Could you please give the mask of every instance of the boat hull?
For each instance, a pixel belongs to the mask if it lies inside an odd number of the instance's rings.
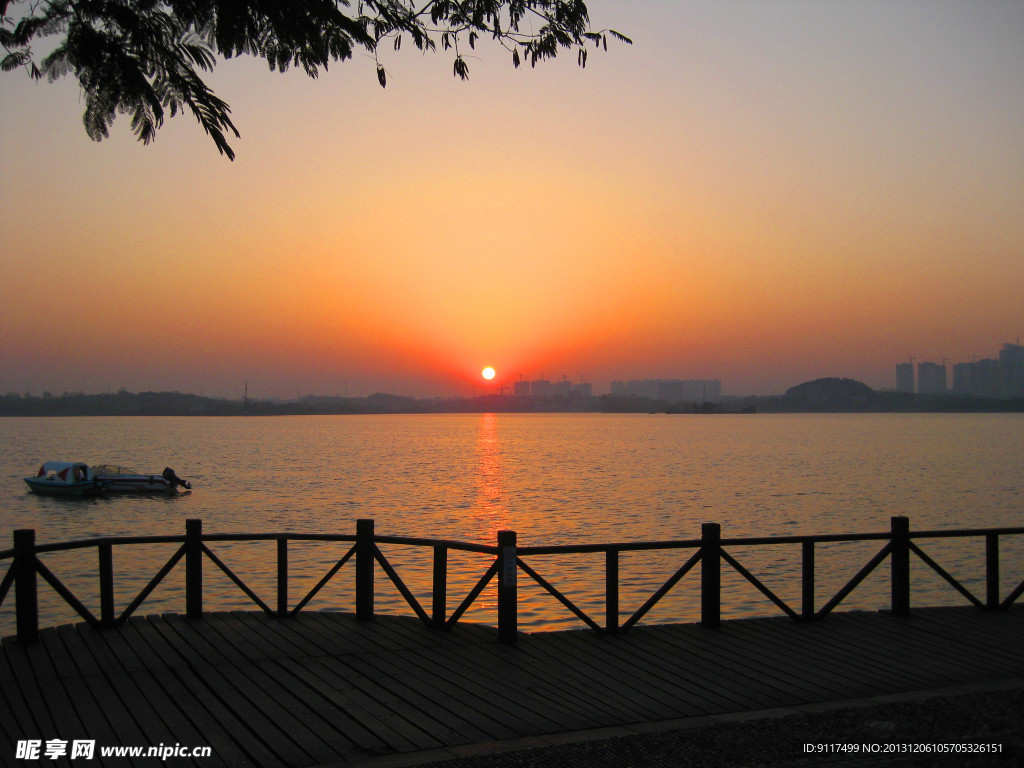
[[[68,497],[77,497],[95,495],[101,493],[102,489],[92,480],[72,483],[56,483],[43,478],[24,478],[31,490],[37,494]]]
[[[177,476],[173,469],[166,467],[161,474],[135,472],[117,465],[94,465],[93,470],[97,484],[101,486],[105,493],[142,494],[174,494],[178,488],[191,489],[191,484]]]
[[[137,494],[172,493],[176,492],[176,486],[159,475],[117,475],[113,476],[97,475],[96,480],[105,493],[122,493]]]

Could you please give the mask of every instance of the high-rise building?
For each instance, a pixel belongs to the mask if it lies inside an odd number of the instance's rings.
[[[974,368],[974,363],[959,363],[953,365],[953,380],[952,391],[957,394],[972,395],[974,388],[973,378]]]
[[[918,378],[917,392],[921,394],[945,394],[947,390],[946,379],[946,366],[929,362],[922,362],[918,364],[917,374]]]
[[[1004,364],[1024,364],[1024,345],[1009,343],[1004,343],[1000,351],[999,356],[1000,362]]]
[[[1011,398],[1024,397],[1024,346],[1006,343],[1002,345],[998,359],[987,358],[968,363],[954,365],[953,393],[992,398]]]
[[[618,381],[612,382],[611,389],[613,395],[627,395],[671,402],[689,402],[700,403],[721,401],[721,380],[649,380],[631,380],[626,382]]]
[[[915,392],[914,381],[914,371],[912,362],[909,362],[896,364],[896,390],[900,392]]]
[[[1024,397],[1024,346],[1019,344],[1004,343],[999,354],[1000,363],[1003,370],[1003,382],[1006,397]]]
[[[572,385],[571,394],[575,396],[586,397],[592,397],[592,385],[588,382],[581,382],[581,383]]]
[[[520,380],[515,382],[514,383],[514,396],[521,397],[529,396],[531,392],[531,385],[529,381]]]
[[[550,397],[552,394],[552,382],[542,379],[531,381],[530,385],[531,389],[530,394],[535,397]]]

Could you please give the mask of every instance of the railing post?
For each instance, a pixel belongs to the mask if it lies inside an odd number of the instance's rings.
[[[432,614],[432,625],[434,629],[444,629],[446,624],[447,602],[447,557],[448,549],[446,545],[436,543],[433,548]]]
[[[35,529],[18,529],[13,532],[14,557],[16,613],[16,628],[18,641],[22,643],[32,643],[38,639],[38,608],[35,533]]]
[[[615,549],[607,549],[606,557],[606,632],[613,634],[618,632],[619,624],[619,551]]]
[[[721,598],[720,591],[720,542],[721,538],[720,525],[716,523],[703,523],[702,527],[701,564],[701,624],[706,627],[718,627],[720,623]]]
[[[802,619],[807,620],[814,619],[815,613],[815,555],[814,542],[806,539],[802,544]]]
[[[356,585],[356,615],[359,620],[372,620],[374,615],[374,519],[358,519],[356,529],[356,567],[355,571]]]
[[[497,590],[498,600],[498,627],[499,641],[503,643],[514,644],[517,638],[517,535],[515,531],[502,530],[498,532],[498,586]]]
[[[110,627],[115,625],[114,606],[114,590],[113,571],[112,544],[105,542],[98,545],[98,557],[101,624],[105,627]]]
[[[185,555],[186,579],[185,589],[186,595],[186,616],[190,619],[201,619],[203,614],[202,533],[202,519],[186,519]]]
[[[1000,603],[999,542],[997,533],[988,533],[986,537],[986,610],[998,610]]]
[[[277,539],[277,613],[279,617],[286,617],[288,614],[288,539],[283,536]]]
[[[891,520],[891,613],[896,616],[908,617],[910,610],[909,540],[909,518],[902,516],[893,516]]]

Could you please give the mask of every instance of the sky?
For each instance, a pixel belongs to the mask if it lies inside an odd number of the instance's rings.
[[[188,114],[167,120],[153,145],[141,145],[122,116],[105,142],[91,142],[82,126],[83,103],[74,80],[35,83],[19,72],[0,75],[0,392],[177,391],[232,398],[313,395],[391,393],[421,397],[482,394],[484,366],[495,367],[495,388],[523,379],[590,381],[598,394],[627,379],[720,379],[726,395],[775,394],[810,378],[841,376],[892,389],[897,361],[959,362],[991,356],[1024,334],[1024,4],[1013,0],[850,0],[591,0],[593,28],[614,28],[635,41],[592,52],[582,70],[574,55],[516,70],[505,50],[478,42],[466,83],[452,76],[451,55],[385,51],[388,88],[378,86],[373,59],[359,55],[312,80],[299,72],[271,73],[259,59],[222,60],[207,81],[232,107],[237,160],[227,161]]]

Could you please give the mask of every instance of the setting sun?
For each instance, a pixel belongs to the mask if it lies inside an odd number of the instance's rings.
[[[483,369],[482,374],[483,378],[490,380],[494,378],[496,374],[495,370],[491,367],[487,367]]]

